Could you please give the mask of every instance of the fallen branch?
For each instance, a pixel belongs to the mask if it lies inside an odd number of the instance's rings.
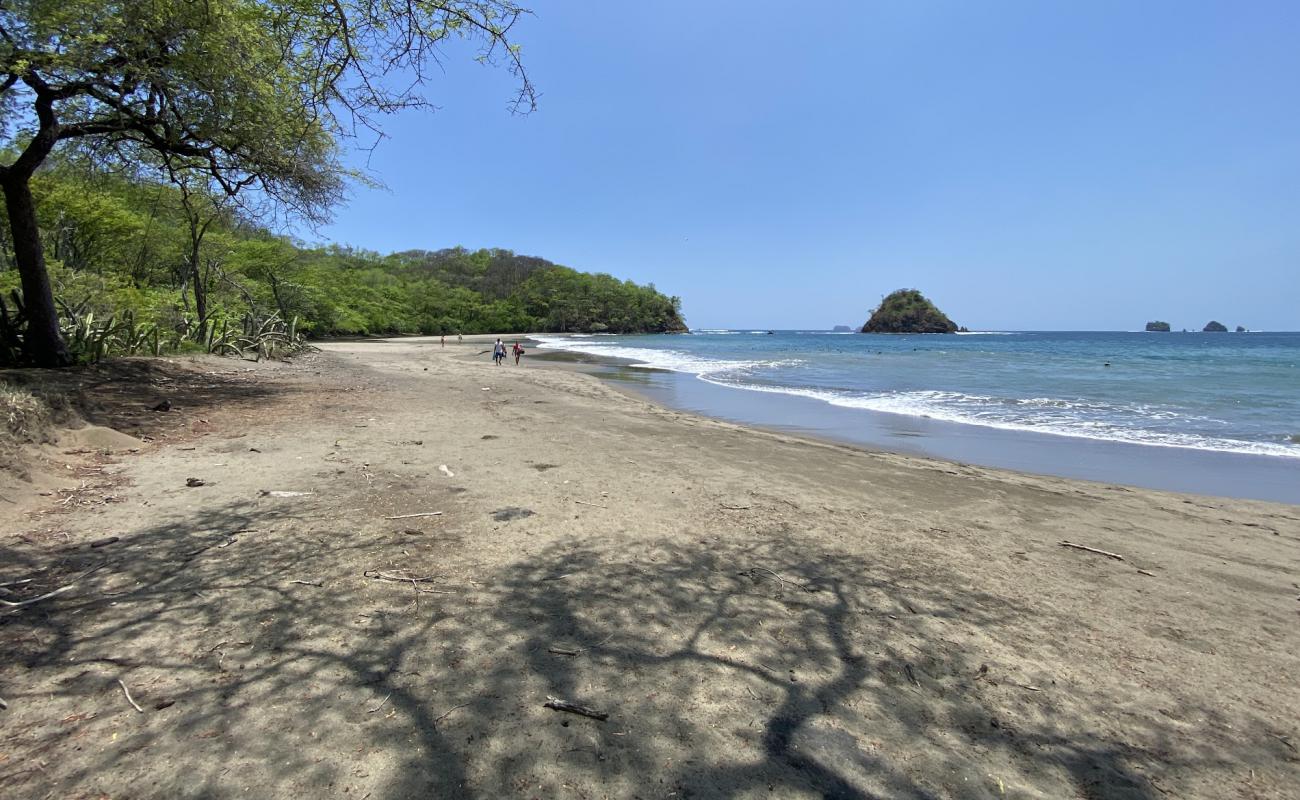
[[[1066,541],[1062,541],[1058,543],[1065,547],[1076,549],[1101,555],[1117,560],[1121,561],[1125,560],[1123,556],[1115,553],[1086,546]]]
[[[443,514],[442,510],[441,511],[425,512],[383,517],[387,520],[396,520],[403,519],[424,517],[439,516]]]
[[[0,599],[0,604],[8,607],[14,610],[42,601],[69,591],[77,587],[74,582],[42,595],[19,602],[13,602]]]
[[[607,506],[578,500],[573,500],[576,504],[594,507],[605,509],[607,509]]]
[[[428,589],[420,588],[417,584],[436,580],[437,576],[416,577],[402,576],[375,570],[368,570],[363,572],[363,576],[377,580],[411,584],[415,589],[417,593],[448,594],[455,594],[451,591]]]
[[[388,700],[391,696],[391,692],[376,706],[368,710],[368,713],[374,713],[380,710],[383,706]]]
[[[1135,570],[1140,574],[1147,576],[1155,577],[1155,573],[1149,571],[1144,569],[1139,569]]]
[[[137,704],[132,697],[125,683],[120,679],[117,680],[122,689],[128,702],[140,713],[144,713],[144,709]]]
[[[744,510],[751,509],[754,507],[751,505],[745,505],[741,506],[721,504],[720,507],[726,510]]]
[[[607,713],[596,711],[587,707],[567,702],[554,697],[548,696],[547,702],[543,706],[554,710],[572,713],[601,721],[606,721],[609,716]]]
[[[316,582],[300,580],[292,580],[288,583],[293,584],[312,586],[320,588],[323,588],[323,582]]]

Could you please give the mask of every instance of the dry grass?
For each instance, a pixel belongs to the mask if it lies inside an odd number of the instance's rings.
[[[49,436],[53,414],[49,403],[42,397],[26,389],[7,385],[0,385],[0,417],[4,424],[0,431],[0,448],[7,446],[14,447],[24,444],[45,442]]]

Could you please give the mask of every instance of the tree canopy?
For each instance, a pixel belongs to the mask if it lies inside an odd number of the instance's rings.
[[[366,128],[377,133],[380,115],[428,104],[420,89],[439,59],[439,44],[460,37],[474,42],[482,61],[503,61],[520,82],[512,107],[531,108],[536,97],[508,32],[525,11],[507,0],[325,0],[8,0],[0,8],[0,176],[25,303],[28,355],[39,364],[66,363],[30,189],[31,176],[61,143],[77,147],[99,168],[137,174],[156,171],[202,180],[229,197],[254,188],[253,196],[294,214],[320,220],[339,197],[346,174],[338,159],[338,141]]]

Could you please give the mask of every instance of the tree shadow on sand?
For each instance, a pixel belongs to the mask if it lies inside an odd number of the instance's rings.
[[[1156,798],[1180,771],[1203,773],[1286,755],[1244,738],[1237,750],[1141,719],[1121,727],[1081,722],[1071,712],[1085,706],[1106,719],[1123,717],[1132,699],[1047,683],[1036,687],[974,643],[976,634],[1012,635],[1027,613],[928,566],[887,565],[840,552],[810,552],[783,529],[737,541],[711,537],[687,543],[600,538],[539,548],[503,568],[477,565],[455,541],[430,536],[418,546],[383,533],[340,529],[327,514],[308,521],[250,502],[160,522],[101,554],[81,549],[63,562],[67,575],[106,561],[76,592],[0,623],[9,713],[0,782],[21,797],[76,790],[173,797],[280,796],[309,791],[375,797],[1059,797]],[[605,723],[543,708],[548,695],[610,713]],[[45,697],[60,716],[54,720],[21,710]],[[1030,662],[1052,645],[1019,638]],[[405,583],[372,577],[375,570],[430,580]],[[1212,709],[1170,709],[1171,717],[1216,716]],[[144,714],[127,706],[117,679],[131,687]],[[31,556],[0,549],[3,564]]]

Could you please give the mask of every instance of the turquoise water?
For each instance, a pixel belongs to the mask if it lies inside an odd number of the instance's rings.
[[[961,425],[1164,448],[1247,454],[1285,460],[1300,459],[1300,333],[1219,333],[1030,332],[887,336],[805,331],[700,331],[678,336],[604,336],[538,337],[542,347],[626,360],[635,366],[669,370],[713,384],[753,392],[796,396],[850,411],[934,420]]]

